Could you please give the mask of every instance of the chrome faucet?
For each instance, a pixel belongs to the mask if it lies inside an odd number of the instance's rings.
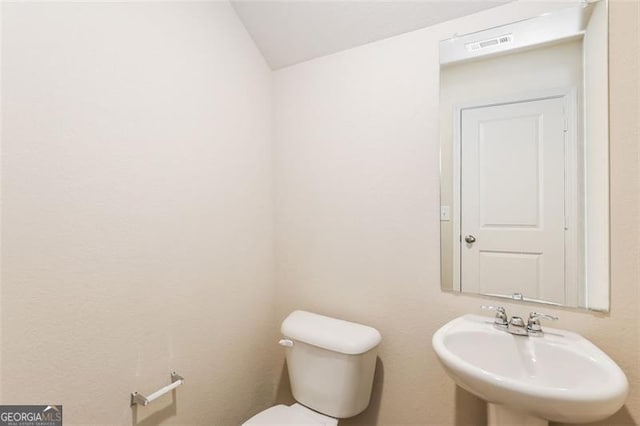
[[[523,318],[516,316],[514,316],[510,319],[507,331],[512,334],[525,336],[528,335],[527,327],[525,325]]]
[[[526,325],[524,319],[518,316],[514,316],[509,320],[504,307],[500,306],[494,306],[482,305],[482,309],[496,311],[496,315],[494,319],[494,327],[501,330],[508,332],[515,335],[539,337],[544,335],[540,322],[540,319],[557,320],[558,316],[535,312],[531,312]]]

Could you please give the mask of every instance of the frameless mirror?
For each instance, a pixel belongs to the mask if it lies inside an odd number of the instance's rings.
[[[604,311],[609,310],[609,172],[608,109],[608,17],[606,0],[551,11],[543,15],[470,34],[459,35],[440,42],[441,236],[441,283],[442,289]]]

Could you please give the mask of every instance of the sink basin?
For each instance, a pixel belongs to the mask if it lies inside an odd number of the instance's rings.
[[[455,319],[441,327],[434,335],[432,341],[433,347],[447,374],[461,387],[494,405],[512,412],[547,421],[582,423],[597,421],[609,417],[622,407],[628,392],[628,382],[625,375],[615,362],[591,342],[576,333],[545,327],[543,337],[516,336],[493,327],[493,318],[474,315],[467,315]],[[508,417],[502,412],[502,418]]]

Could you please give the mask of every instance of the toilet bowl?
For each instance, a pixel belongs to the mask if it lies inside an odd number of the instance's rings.
[[[292,394],[297,403],[290,406],[277,405],[255,415],[245,422],[242,426],[261,425],[336,426],[339,419],[355,416],[365,410],[369,404],[376,364],[377,348],[381,340],[381,335],[377,330],[371,327],[304,311],[294,311],[282,322],[281,331],[284,337],[279,343],[286,348],[286,358]]]
[[[254,416],[242,425],[244,426],[259,425],[270,425],[274,426],[277,425],[316,426],[334,426],[338,425],[338,419],[323,415],[296,403],[290,406],[282,405],[277,405],[261,412]]]

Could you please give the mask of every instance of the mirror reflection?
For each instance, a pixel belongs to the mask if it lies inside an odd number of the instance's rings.
[[[534,18],[444,40],[440,44],[441,200],[441,281],[442,289],[605,311],[609,308],[609,273],[607,7],[605,0],[553,11]]]

